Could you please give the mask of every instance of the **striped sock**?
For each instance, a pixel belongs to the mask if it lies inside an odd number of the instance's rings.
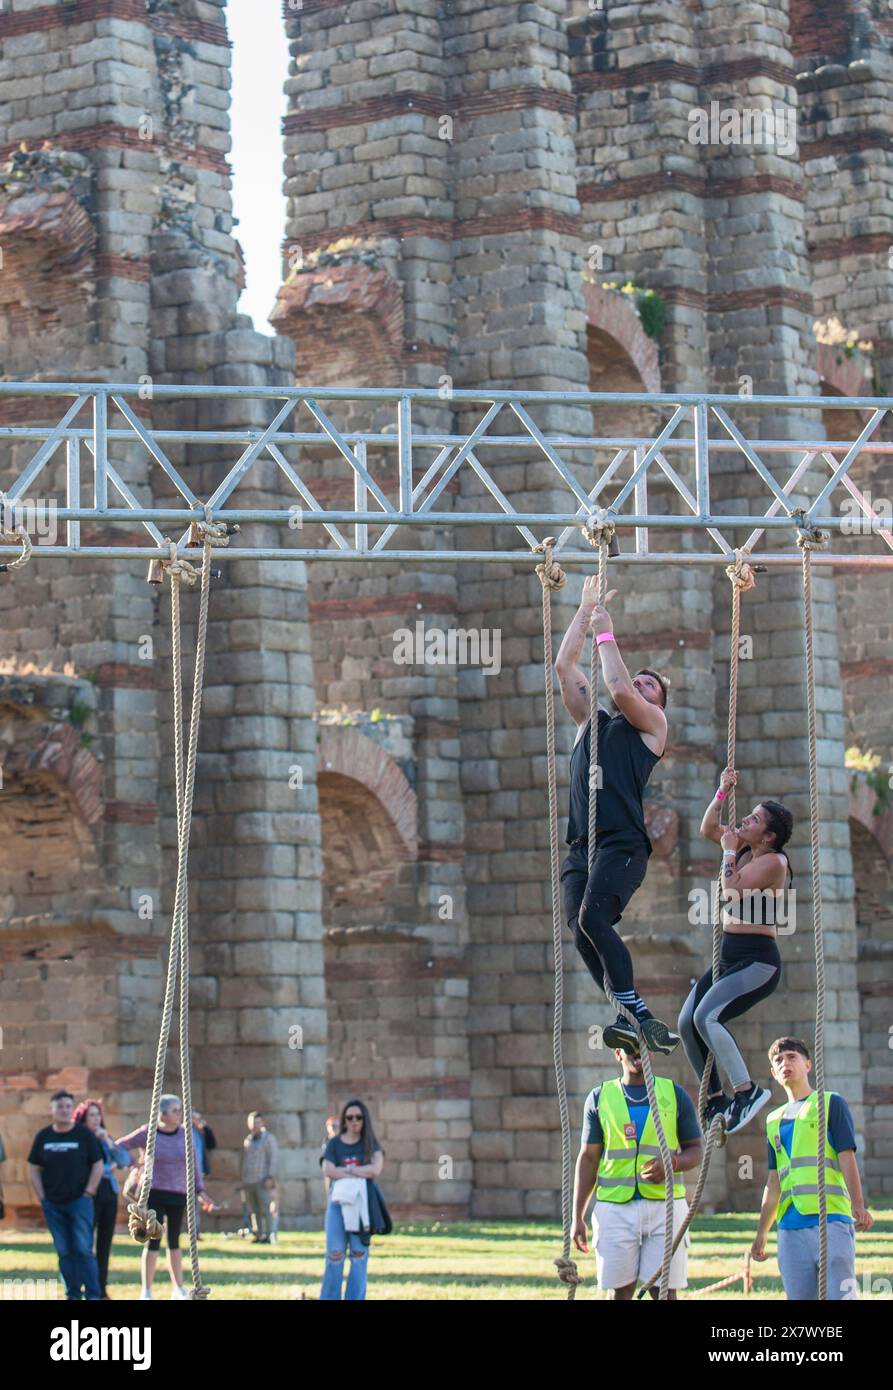
[[[638,1007],[641,1002],[634,989],[629,991],[615,992],[615,997],[618,1003],[623,1006],[632,1013],[638,1014]]]

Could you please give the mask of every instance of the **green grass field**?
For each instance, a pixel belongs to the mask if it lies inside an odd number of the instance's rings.
[[[551,1262],[561,1249],[560,1231],[547,1223],[480,1222],[444,1225],[427,1223],[397,1225],[391,1236],[373,1241],[368,1298],[375,1300],[498,1300],[561,1299],[564,1295]],[[323,1266],[324,1242],[320,1232],[285,1232],[276,1246],[256,1246],[243,1239],[204,1234],[199,1247],[203,1279],[215,1300],[317,1299]],[[749,1214],[709,1216],[697,1220],[691,1246],[688,1295],[742,1269],[756,1222]],[[4,1299],[20,1296],[9,1280],[52,1280],[58,1271],[50,1238],[45,1233],[4,1232],[0,1236],[0,1279]],[[872,1296],[889,1298],[893,1269],[893,1210],[875,1210],[876,1224],[871,1232],[857,1237],[857,1273],[862,1297]],[[139,1291],[139,1248],[126,1236],[117,1236],[113,1250],[109,1292],[113,1299],[134,1299]],[[754,1287],[751,1298],[777,1300],[783,1297],[772,1240],[769,1260],[753,1267]],[[577,1291],[577,1299],[601,1298],[594,1281],[594,1262],[591,1256],[578,1259],[588,1282]],[[154,1297],[167,1300],[171,1288],[166,1268],[160,1261]],[[741,1300],[743,1285],[739,1282],[708,1297],[720,1300]]]

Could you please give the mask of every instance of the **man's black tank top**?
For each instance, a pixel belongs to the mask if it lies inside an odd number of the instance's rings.
[[[603,710],[598,711],[598,754],[601,777],[597,795],[597,846],[610,842],[625,847],[636,848],[644,844],[650,853],[651,843],[646,831],[642,803],[644,789],[660,757],[647,747],[638,731],[621,713],[611,717]],[[591,721],[574,747],[570,762],[569,815],[566,842],[570,845],[576,838],[588,836],[589,792],[589,770],[591,743]]]

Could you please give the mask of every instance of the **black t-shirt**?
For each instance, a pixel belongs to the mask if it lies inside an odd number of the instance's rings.
[[[75,1124],[72,1129],[64,1133],[57,1132],[51,1124],[37,1133],[28,1156],[28,1163],[41,1167],[45,1198],[54,1203],[64,1204],[83,1196],[92,1166],[103,1159],[103,1151],[95,1135],[81,1124]]]
[[[651,852],[651,843],[646,831],[642,802],[644,789],[660,757],[647,747],[640,734],[622,714],[611,716],[601,708],[598,713],[598,749],[601,780],[597,795],[597,846],[616,844],[631,849],[643,846]],[[591,722],[575,745],[570,762],[569,813],[566,842],[588,835]]]
[[[346,1168],[364,1165],[362,1141],[351,1144],[346,1143],[339,1135],[328,1140],[323,1155],[323,1160],[329,1160],[335,1167]],[[376,1143],[373,1152],[380,1152],[380,1146]]]

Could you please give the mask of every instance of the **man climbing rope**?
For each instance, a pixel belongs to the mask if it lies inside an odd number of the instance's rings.
[[[652,1015],[635,989],[632,961],[628,949],[613,928],[644,879],[652,846],[645,827],[642,800],[644,788],[663,754],[667,736],[666,704],[668,681],[657,672],[643,667],[631,678],[618,649],[607,604],[618,591],[610,590],[603,606],[597,603],[597,577],[585,579],[581,604],[564,637],[555,662],[563,703],[579,727],[570,765],[570,807],[566,841],[571,849],[560,871],[564,909],[579,952],[596,983],[603,989],[606,978],[618,1002],[636,1015],[649,1050],[668,1054],[679,1044],[679,1036]],[[605,681],[618,713],[598,709],[598,764],[596,849],[590,873],[588,860],[589,769],[591,748],[590,685],[578,662],[589,629],[597,646]],[[639,1033],[620,1013],[603,1035],[606,1046],[637,1049]]]
[[[791,812],[776,800],[763,801],[742,819],[740,827],[725,827],[719,822],[722,803],[737,780],[737,773],[729,767],[723,772],[720,787],[702,819],[701,834],[722,846],[723,929],[719,968],[715,985],[709,968],[691,991],[681,1011],[678,1024],[687,1056],[699,1081],[710,1052],[715,1057],[709,1082],[705,1126],[722,1113],[727,1134],[741,1130],[771,1098],[771,1092],[755,1083],[726,1023],[744,1014],[776,990],[781,979],[781,959],[776,941],[778,919],[788,920],[778,899],[794,879],[785,848],[794,828]],[[717,1061],[734,1089],[731,1099],[723,1091]]]
[[[751,1248],[752,1259],[766,1260],[766,1239],[778,1214],[778,1266],[788,1300],[814,1300],[818,1298],[819,1235],[817,1103],[809,1082],[812,1063],[807,1045],[799,1038],[783,1037],[772,1043],[768,1053],[775,1081],[786,1091],[787,1101],[768,1115],[767,1126],[769,1172],[763,1196],[758,1231]],[[855,1231],[870,1231],[874,1218],[865,1206],[855,1153],[856,1145],[852,1114],[840,1094],[825,1092],[827,1122],[825,1170],[828,1235],[828,1300],[852,1300],[858,1297],[855,1270]]]
[[[579,1251],[588,1253],[585,1213],[594,1188],[596,1197],[592,1220],[599,1288],[612,1290],[614,1301],[632,1300],[638,1281],[660,1266],[663,1251],[665,1184],[657,1137],[644,1082],[642,1059],[619,1048],[614,1052],[623,1075],[592,1090],[585,1103],[581,1145],[575,1170],[573,1242]],[[684,1181],[679,1174],[698,1167],[704,1145],[694,1105],[682,1087],[665,1078],[654,1077],[657,1102],[672,1157],[675,1230],[687,1214]],[[671,1260],[668,1298],[675,1299],[677,1289],[687,1287],[687,1237]],[[650,1290],[653,1299],[659,1295],[657,1285]]]

